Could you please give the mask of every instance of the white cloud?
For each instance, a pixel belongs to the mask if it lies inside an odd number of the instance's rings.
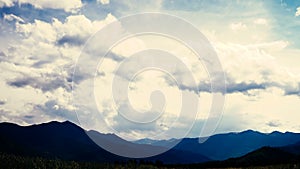
[[[230,102],[225,111],[222,123],[218,132],[222,132],[238,130],[261,128],[261,131],[271,131],[272,127],[265,125],[269,122],[268,115],[261,115],[262,111],[255,112],[255,106],[261,103],[256,102],[261,97],[260,101],[267,102],[270,96],[265,93],[275,93],[277,99],[283,100],[287,97],[298,98],[297,93],[298,91],[299,77],[290,72],[280,65],[270,53],[282,50],[289,44],[285,41],[271,41],[273,42],[258,43],[249,45],[215,42],[213,44],[216,49],[228,78],[228,93],[227,98]],[[121,136],[128,139],[135,139],[143,137],[150,137],[155,138],[156,134],[169,127],[172,120],[176,119],[176,115],[179,109],[178,95],[182,92],[187,92],[178,89],[176,86],[168,86],[165,76],[161,75],[149,74],[143,71],[145,78],[138,76],[136,81],[131,83],[130,89],[132,93],[128,94],[134,108],[144,111],[149,109],[149,96],[154,87],[161,90],[164,93],[169,106],[166,107],[166,116],[155,123],[147,126],[140,126],[132,125],[118,117],[118,111],[112,99],[112,80],[115,75],[114,71],[118,66],[118,61],[109,59],[104,59],[98,71],[102,74],[95,80],[96,88],[95,92],[100,94],[96,96],[98,110],[93,111],[102,113],[105,112],[105,122],[112,127],[116,128]],[[136,38],[143,44],[139,48],[132,45],[139,41],[126,40],[111,50],[129,56],[136,52],[150,48],[165,50],[178,57],[185,64],[189,67],[199,83],[199,86],[203,85],[202,81],[209,81],[205,69],[197,57],[180,43],[164,37],[146,35]],[[186,118],[175,122],[176,131],[181,131],[167,136],[171,137],[179,137],[188,127],[194,121],[203,121],[207,118],[207,114],[211,103],[211,93],[204,92],[200,94],[201,101],[200,114],[197,118],[192,117],[189,113],[185,113]],[[192,89],[196,86],[189,86],[186,71],[174,69],[174,72],[170,72],[174,79],[179,79]],[[282,122],[283,126],[292,130],[292,125]],[[101,128],[103,123],[95,124],[94,129]],[[289,93],[295,92],[293,96],[284,96]],[[247,106],[248,102],[253,102],[254,106]],[[272,112],[274,107],[269,107],[268,112]],[[273,116],[276,120],[280,116]],[[193,133],[196,137],[200,133]],[[131,52],[126,53],[126,49]],[[293,115],[297,112],[293,110]],[[127,109],[121,109],[123,112]],[[92,118],[97,115],[91,115]],[[240,124],[241,120],[244,124]],[[216,75],[210,75],[211,77]]]
[[[238,23],[232,23],[231,22],[230,27],[233,31],[237,31],[246,30],[247,29],[247,25],[241,22],[236,22]]]
[[[299,109],[299,103],[300,101],[298,96],[283,96],[280,90],[274,88],[259,92],[260,93],[253,96],[246,96],[239,93],[232,94],[227,97],[225,112],[224,111],[223,116],[218,128],[217,132],[222,133],[228,131],[241,131],[249,129],[257,130],[263,132],[271,132],[275,130],[284,132],[287,131],[298,132],[298,128],[299,126],[296,119],[300,119],[299,113],[297,113],[297,109]],[[277,126],[279,124],[281,125],[274,129],[274,125],[270,125],[270,122],[276,122]]]
[[[1,107],[0,111],[5,112],[9,110],[11,116],[1,117],[1,119],[22,124],[26,124],[43,122],[51,120],[65,120],[72,117],[70,114],[61,114],[64,112],[73,112],[74,108],[71,99],[71,93],[70,88],[74,63],[80,53],[81,47],[84,43],[74,46],[66,44],[59,46],[58,41],[65,36],[74,37],[73,41],[81,37],[87,38],[105,25],[116,19],[110,14],[103,20],[98,20],[92,21],[81,15],[74,15],[67,17],[64,22],[54,19],[50,23],[36,19],[33,23],[16,22],[16,28],[15,33],[21,35],[19,40],[15,43],[9,44],[9,47],[2,50],[6,57],[1,56],[0,69],[2,73],[0,77],[1,81],[0,88],[3,97],[8,101]],[[5,15],[6,20],[21,20],[17,16],[11,15]],[[54,101],[50,103],[45,104],[50,100]],[[46,109],[52,109],[47,112]],[[25,116],[29,118],[21,118]],[[53,115],[50,114],[53,110]],[[4,116],[2,113],[0,116]]]
[[[289,42],[287,41],[280,40],[278,41],[268,42],[255,44],[253,45],[248,45],[249,48],[254,48],[252,49],[257,48],[263,50],[265,50],[269,52],[279,51],[285,49],[289,44]]]
[[[22,18],[12,14],[4,14],[4,17],[3,18],[8,21],[15,21],[24,23],[24,20]]]
[[[296,74],[289,72],[288,69],[280,65],[273,56],[272,56],[263,48],[273,48],[278,47],[278,43],[282,46],[280,42],[272,42],[268,44],[246,45],[247,46],[232,44],[215,44],[220,58],[225,70],[228,79],[234,79],[235,83],[245,82],[249,84],[254,82],[263,86],[266,88],[272,87],[276,87],[286,92],[287,95],[291,90],[300,92],[298,88],[299,78]]]
[[[285,68],[278,60],[290,57],[290,53],[286,53],[289,42],[272,36],[270,17],[264,16],[255,16],[235,22],[222,16],[219,20],[209,15],[194,15],[187,12],[182,17],[198,22],[203,32],[215,31],[215,38],[210,37],[224,67],[225,72],[228,78],[228,87],[227,104],[218,132],[252,129],[268,132],[274,130],[272,126],[280,124],[276,130],[284,130],[297,131],[299,115],[299,71],[290,71],[289,63]],[[103,20],[90,20],[83,14],[69,16],[63,21],[56,19],[50,22],[36,20],[30,23],[24,23],[22,16],[4,15],[6,21],[16,21],[16,32],[21,38],[3,51],[4,55],[0,55],[0,69],[2,73],[0,77],[1,102],[0,115],[0,121],[11,121],[23,124],[37,123],[52,120],[61,120],[72,117],[70,112],[75,109],[72,105],[70,88],[71,74],[75,61],[81,50],[82,46],[88,37],[105,25],[117,19],[110,14]],[[110,58],[105,58],[99,68],[99,78],[96,78],[96,98],[99,102],[98,110],[90,108],[90,112],[95,112],[93,116],[87,116],[82,120],[89,123],[91,119],[98,119],[99,110],[106,115],[106,122],[122,131],[124,136],[136,138],[154,136],[159,131],[164,131],[168,129],[171,123],[175,121],[180,107],[180,95],[181,91],[178,87],[168,85],[166,76],[159,73],[144,72],[130,86],[130,99],[133,103],[134,108],[144,111],[149,109],[149,95],[155,89],[161,89],[165,95],[167,103],[165,108],[167,113],[156,123],[138,128],[117,117],[117,113],[111,100],[111,80],[115,76],[114,71],[122,59],[126,58],[138,51],[149,48],[163,49],[180,58],[185,65],[191,70],[200,86],[209,79],[205,68],[194,54],[182,45],[162,38],[156,39],[152,36],[145,36],[128,39],[122,42],[112,50],[115,55]],[[199,114],[196,119],[187,112],[185,118],[175,123],[176,130],[165,138],[180,136],[194,120],[203,122],[206,118],[211,106],[211,94],[207,92],[201,92],[199,97],[200,101]],[[58,1],[39,1],[33,5],[38,8],[46,8],[63,9],[67,11],[75,11],[83,5],[77,1],[67,1],[56,3]],[[196,88],[186,79],[188,72],[178,68],[172,72],[174,78],[178,79],[191,89]],[[85,94],[82,100],[91,97],[91,93],[84,93],[89,86],[85,72],[81,72],[82,76],[78,81],[77,87]],[[87,124],[96,127],[102,132],[112,132],[109,128],[102,123],[94,124]],[[139,3],[129,5],[129,9],[135,9],[142,10],[145,5]],[[13,1],[0,1],[0,5],[13,6]],[[34,1],[22,0],[18,3],[34,3]],[[194,137],[199,135],[200,130],[190,135]],[[260,8],[258,13],[265,14],[264,9]],[[183,91],[191,95],[196,96],[193,92]],[[100,3],[105,4],[109,1],[98,1]],[[219,25],[230,25],[226,28]],[[278,52],[282,55],[274,57]],[[86,107],[91,107],[88,102]],[[293,63],[298,67],[297,63]],[[297,57],[298,55],[292,52]]]
[[[83,4],[82,4],[81,0],[67,0],[63,1],[57,0],[38,0],[40,1],[32,0],[19,0],[19,3],[29,3],[36,7],[37,8],[47,8],[58,9],[62,9],[68,12],[74,12],[80,8],[81,8]]]
[[[6,6],[9,7],[13,6],[14,2],[16,2],[16,0],[0,0],[0,7]]]
[[[300,16],[300,7],[298,7],[295,14],[296,18],[298,16]]]
[[[5,97],[4,99],[0,99],[0,105],[2,105],[6,104],[7,100]]]
[[[66,11],[67,12],[75,12],[80,8],[83,6],[81,0],[66,0],[62,1],[58,0],[1,0],[0,3],[0,7],[5,6],[9,6],[7,7],[13,6],[14,3],[25,4],[23,3],[28,3],[33,5],[34,7],[42,9],[47,8],[58,9],[62,9]]]
[[[97,2],[102,4],[105,5],[109,4],[110,2],[110,0],[97,0]]]
[[[252,23],[259,25],[267,25],[268,23],[266,19],[262,18],[259,18],[253,21],[255,22]]]

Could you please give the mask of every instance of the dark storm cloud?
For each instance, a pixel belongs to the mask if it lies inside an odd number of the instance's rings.
[[[7,101],[5,100],[0,100],[0,105],[2,105],[6,104]]]
[[[285,95],[295,95],[300,96],[300,82],[298,82],[298,86],[295,88],[288,86],[283,86],[285,89]]]
[[[265,90],[266,88],[266,84],[261,84],[254,82],[247,83],[243,82],[239,83],[231,83],[227,85],[226,86],[226,90],[227,88],[226,92],[229,93],[234,93],[239,92],[243,93],[248,91],[251,90],[258,89]]]
[[[72,65],[68,70],[67,82],[71,83],[74,82],[75,84],[79,84],[83,81],[89,78],[93,78],[94,76],[89,73],[86,72],[81,69],[76,69],[75,71],[75,66],[77,65]]]
[[[241,81],[237,82],[236,78],[232,77],[229,73],[225,73],[226,85],[226,89],[224,92],[223,89],[224,89],[222,85],[222,78],[220,78],[220,74],[210,75],[211,78],[215,78],[212,81],[216,82],[214,85],[214,92],[226,93],[230,94],[235,93],[239,93],[248,94],[252,90],[266,90],[273,87],[280,89],[284,92],[284,95],[293,95],[300,96],[300,81],[296,86],[289,82],[284,83],[276,81],[272,81],[269,77],[265,76],[261,83],[253,80],[251,81]],[[207,80],[198,82],[198,86],[190,86],[185,84],[183,79],[182,81],[177,81],[179,89],[184,90],[192,91],[196,93],[202,92],[206,92],[211,93],[213,92],[211,88],[212,87],[211,82],[210,80]],[[176,86],[177,84],[172,80],[166,76],[165,77],[165,81],[171,86]],[[179,72],[178,75],[182,76]],[[180,77],[176,79],[182,79]],[[175,72],[175,76],[176,78],[176,74]]]
[[[11,86],[19,88],[24,88],[22,87],[30,86],[33,88],[42,90],[43,92],[52,91],[61,87],[69,91],[71,90],[71,85],[63,76],[55,75],[48,75],[44,77],[24,77],[15,79],[6,83],[10,86]]]
[[[57,41],[57,45],[60,46],[67,44],[73,46],[79,46],[83,45],[86,41],[87,38],[83,38],[78,36],[64,36]]]
[[[24,87],[28,85],[29,85],[35,81],[33,78],[19,78],[21,79],[16,79],[10,82],[7,82],[8,85],[20,88],[20,87]]]
[[[32,65],[31,67],[37,68],[41,68],[46,64],[52,63],[52,61],[48,60],[40,60],[42,61],[38,61],[33,64]]]
[[[260,83],[253,81],[247,82],[241,81],[243,82],[236,82],[235,78],[231,77],[228,73],[225,73],[225,77],[226,83],[225,81],[226,89],[225,93],[246,93],[249,91],[258,89],[259,90],[265,90],[268,86],[268,84],[264,83]],[[211,92],[210,85],[212,84],[206,84],[202,85],[201,82],[199,86],[200,90],[200,91]],[[219,90],[222,89],[219,85],[222,85],[221,80],[218,80],[220,75],[216,75],[214,76],[218,79],[213,80],[216,82],[220,81],[220,84],[215,84],[217,91],[221,92],[223,92]],[[207,90],[208,88],[209,86],[209,90]],[[204,88],[202,87],[203,85],[204,87]],[[213,75],[212,78],[214,77]]]
[[[6,57],[6,54],[4,52],[0,51],[0,60],[2,57]]]
[[[33,119],[35,117],[31,115],[25,115],[24,118],[27,119]]]
[[[277,127],[281,126],[281,123],[277,121],[270,121],[265,124],[268,126],[273,127]]]
[[[295,95],[300,96],[300,91],[299,90],[295,90],[293,91],[285,91],[285,95]]]
[[[122,62],[120,61],[124,60],[124,57],[111,52],[109,52],[106,56],[106,58],[109,58],[117,62]]]
[[[226,90],[222,90],[224,89],[224,86],[220,86],[223,85],[221,80],[219,83],[214,84],[214,92],[227,93],[247,93],[248,91],[257,89],[262,90],[264,90],[270,85],[265,83],[248,82],[242,82],[236,83],[235,81],[227,79],[226,84],[225,82]],[[211,82],[209,81],[202,81],[204,82],[200,82],[198,86],[192,86],[184,85],[183,83],[179,84],[179,89],[183,90],[187,90],[192,91],[196,93],[201,92],[209,92],[209,93],[213,92],[211,88]],[[170,85],[174,86],[175,85],[173,82],[167,81]],[[214,81],[217,82],[219,81]]]

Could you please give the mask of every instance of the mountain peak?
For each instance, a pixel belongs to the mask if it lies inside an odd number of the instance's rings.
[[[77,127],[77,124],[73,122],[67,120],[67,121],[60,122],[62,123],[60,124],[69,125],[76,125]]]
[[[284,133],[278,131],[274,131],[269,134],[271,135],[280,135]]]
[[[56,121],[52,121],[39,124],[35,124],[31,126],[47,125],[55,125],[70,126],[75,126],[80,127],[78,125],[72,122],[67,120],[68,121],[61,121],[63,122]]]
[[[256,133],[260,133],[260,132],[249,129],[244,131],[243,131],[238,134],[249,134]]]

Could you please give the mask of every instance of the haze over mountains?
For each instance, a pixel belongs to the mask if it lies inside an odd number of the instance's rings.
[[[105,162],[126,161],[130,158],[121,157],[113,154],[103,149],[97,145],[89,138],[84,130],[71,122],[51,122],[43,124],[24,127],[9,123],[0,123],[0,152],[20,155],[25,156],[39,156],[47,158],[56,158],[66,160],[101,162]],[[230,158],[243,156],[254,151],[262,151],[271,152],[264,149],[260,150],[261,147],[269,146],[273,147],[282,147],[278,150],[275,148],[277,153],[283,151],[292,154],[300,154],[300,134],[287,132],[285,133],[275,132],[268,134],[261,133],[255,131],[249,130],[239,133],[234,133],[220,134],[212,136],[203,144],[198,144],[198,138],[185,138],[177,145],[165,153],[152,157],[142,159],[148,161],[161,161],[164,163],[200,163],[213,160],[224,160]],[[146,139],[130,142],[124,140],[113,134],[104,134],[94,131],[88,131],[89,134],[93,134],[96,138],[106,142],[106,143],[121,149],[130,149],[134,151],[142,150],[147,151],[152,151],[159,148],[167,148],[173,141],[179,141],[175,139],[159,141]],[[295,160],[298,156],[291,155]],[[138,150],[134,150],[137,146]]]

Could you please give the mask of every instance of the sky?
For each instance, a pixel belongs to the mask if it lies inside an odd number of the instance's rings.
[[[300,0],[244,0],[189,0],[185,1],[165,0],[135,0],[129,1],[107,0],[68,0],[64,1],[52,0],[0,0],[0,121],[26,125],[37,124],[56,120],[61,121],[69,120],[79,124],[86,129],[93,129],[105,133],[114,133],[126,139],[150,138],[163,139],[183,137],[198,137],[211,112],[214,94],[218,94],[225,98],[224,108],[219,112],[220,116],[211,134],[242,131],[250,129],[268,133],[274,131],[289,132],[300,132],[300,37]],[[97,39],[97,33],[112,23],[121,23],[122,18],[145,12],[161,13],[170,15],[191,24],[208,39],[222,66],[222,72],[212,74],[208,72],[204,61],[199,59],[191,49],[174,39],[157,34],[136,35],[122,40],[111,47],[109,55],[101,58],[95,49],[101,48],[97,42],[114,39],[114,30],[103,39]],[[128,73],[138,66],[148,63],[147,59],[134,61],[134,55],[149,49],[160,49],[177,57],[187,68],[177,67],[168,72],[157,69],[149,69],[138,72],[129,80],[128,97],[133,109],[143,113],[143,120],[131,114],[132,109],[118,103],[113,96],[115,92],[113,83],[114,77],[128,79]],[[210,80],[214,78],[218,86],[218,77],[225,75],[226,92],[218,91],[212,92]],[[89,51],[96,72],[96,76],[77,68],[85,64],[86,71],[90,61],[84,59],[86,49],[94,49]],[[188,108],[181,112],[182,105],[187,97],[190,102],[197,100],[197,114]],[[151,109],[151,104],[165,102],[162,112]],[[136,123],[123,117],[120,113],[131,118],[136,118],[143,123]],[[117,71],[123,63],[130,64],[122,71]],[[145,26],[137,21],[133,26],[139,28]],[[163,56],[157,55],[158,63],[163,62]],[[190,32],[185,32],[187,38],[194,35]],[[195,83],[189,80],[191,73]],[[97,104],[92,106],[91,99]],[[171,31],[176,28],[166,27]],[[162,93],[164,100],[159,100]],[[173,64],[172,58],[168,63]],[[162,92],[152,94],[158,90]],[[154,23],[164,22],[159,20]],[[154,24],[149,20],[149,25]],[[159,116],[156,120],[153,116]],[[74,69],[76,74],[74,79]]]

